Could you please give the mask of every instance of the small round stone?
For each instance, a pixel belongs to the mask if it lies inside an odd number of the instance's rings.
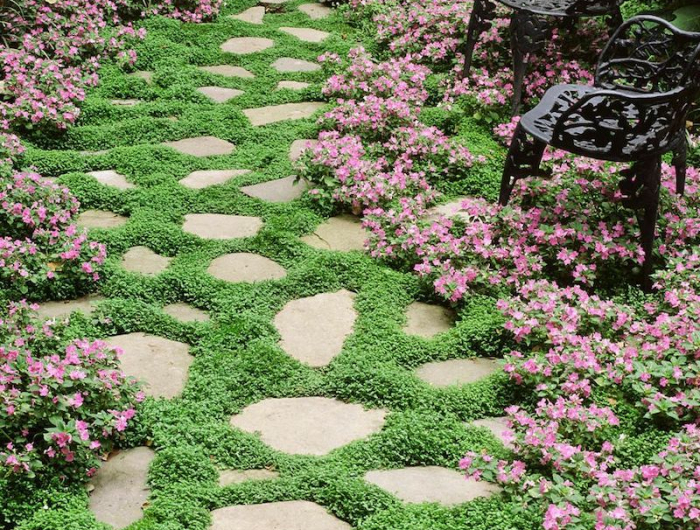
[[[321,43],[330,35],[328,32],[307,28],[284,27],[280,27],[279,30],[295,37],[305,42],[314,43]]]
[[[146,246],[136,246],[128,250],[123,256],[121,262],[122,267],[127,271],[134,272],[149,276],[156,275],[165,270],[169,265],[172,260],[172,258],[159,255]]]
[[[319,3],[307,3],[307,4],[298,5],[298,9],[314,20],[322,19],[328,17],[332,13],[332,9]]]
[[[235,146],[229,142],[212,136],[203,136],[201,137],[189,138],[176,141],[164,142],[162,145],[173,148],[183,154],[199,157],[204,157],[220,155],[226,155],[230,154],[234,151]]]
[[[128,220],[127,218],[114,213],[113,212],[97,210],[86,210],[80,214],[77,220],[77,225],[82,228],[97,228],[106,229],[118,227],[124,225]]]
[[[419,336],[425,338],[431,338],[440,333],[447,331],[453,327],[454,319],[454,312],[451,310],[442,306],[423,303],[421,302],[414,302],[407,307],[407,323],[403,330],[408,334]]]
[[[249,481],[273,480],[279,477],[279,473],[265,469],[252,469],[250,470],[221,470],[219,476],[219,485],[223,487],[233,484],[237,484]]]
[[[184,186],[191,189],[202,189],[210,186],[224,183],[235,177],[250,173],[250,170],[232,169],[234,170],[201,170],[192,172],[186,177],[180,180],[179,183]]]
[[[328,513],[325,509],[314,503],[307,501],[285,501],[281,502],[247,505],[231,506],[218,509],[212,512],[212,525],[209,530],[351,530],[351,526]]]
[[[296,182],[295,175],[284,178],[244,187],[240,188],[243,193],[249,196],[257,198],[274,203],[284,203],[289,202],[302,196],[304,192],[309,188],[305,181]]]
[[[498,360],[489,358],[475,358],[471,359],[455,359],[446,361],[429,363],[422,365],[416,372],[417,376],[424,381],[436,387],[444,387],[472,383],[489,376],[499,371],[500,367]]]
[[[476,427],[482,427],[487,429],[498,439],[502,442],[504,446],[510,449],[514,448],[512,440],[507,434],[510,430],[507,421],[507,417],[493,417],[491,418],[485,418],[473,421],[469,425]]]
[[[299,59],[284,57],[278,59],[272,63],[272,67],[279,72],[283,73],[294,72],[309,72],[321,70],[320,64]]]
[[[313,234],[308,235],[301,238],[302,241],[311,246],[319,249],[341,251],[363,250],[365,241],[367,236],[361,225],[361,221],[357,217],[349,215],[343,215],[331,218],[324,223],[318,226]]]
[[[224,103],[243,94],[242,90],[212,86],[198,88],[197,91],[204,95],[213,101],[219,103]]]
[[[218,214],[187,214],[183,226],[183,230],[188,233],[198,236],[205,239],[230,239],[251,237],[257,234],[264,224],[261,219],[257,217],[232,215]]]
[[[255,78],[254,74],[245,69],[241,67],[234,66],[228,65],[216,65],[214,66],[207,66],[197,67],[201,70],[212,74],[219,75],[226,77]]]
[[[281,266],[275,262],[263,256],[250,253],[232,253],[218,257],[212,261],[207,270],[209,274],[221,280],[236,283],[244,282],[253,283],[261,281],[280,279],[286,277],[286,270]]]
[[[266,38],[250,37],[239,37],[230,39],[223,43],[220,47],[223,52],[232,53],[241,55],[246,54],[257,53],[274,46],[274,41]]]
[[[36,314],[42,319],[62,319],[68,317],[74,312],[80,312],[86,315],[91,315],[97,304],[105,299],[102,295],[91,294],[72,300],[42,302]]]
[[[289,103],[278,105],[248,109],[243,110],[243,114],[248,118],[253,126],[260,126],[286,120],[294,120],[310,118],[319,110],[325,106],[325,103],[315,102],[304,102],[300,103]]]
[[[170,316],[182,322],[205,322],[210,320],[209,315],[204,311],[182,302],[175,303],[164,306],[163,311]]]
[[[230,15],[229,18],[238,20],[253,24],[259,25],[263,24],[263,18],[265,14],[265,8],[262,6],[256,6],[248,9],[238,14]]]
[[[101,183],[108,186],[115,187],[119,189],[126,189],[135,188],[135,185],[127,181],[125,176],[113,170],[106,170],[102,171],[94,171],[87,173]]]

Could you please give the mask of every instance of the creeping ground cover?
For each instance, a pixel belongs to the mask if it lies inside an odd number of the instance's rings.
[[[0,528],[30,530],[72,529],[191,530],[242,528],[397,530],[671,530],[700,529],[700,353],[700,173],[691,166],[685,198],[673,195],[674,169],[665,165],[652,294],[638,288],[641,259],[636,219],[616,191],[621,167],[550,151],[544,159],[552,178],[524,180],[506,209],[494,204],[512,130],[508,12],[504,9],[479,41],[471,73],[462,79],[460,50],[473,6],[471,0],[354,0],[342,2],[227,0],[69,0],[14,2],[0,2],[4,77],[0,86],[0,292]],[[605,20],[585,20],[575,27],[557,27],[548,47],[529,69],[525,98],[531,106],[553,82],[590,83],[596,55],[608,36]],[[649,9],[685,9],[684,2],[624,3],[625,17]],[[700,165],[692,127],[690,165]]]

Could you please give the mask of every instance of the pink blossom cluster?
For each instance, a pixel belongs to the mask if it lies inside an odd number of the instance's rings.
[[[217,16],[223,4],[223,0],[158,0],[147,2],[142,12],[142,17],[159,15],[184,21],[197,23],[211,20]],[[120,2],[131,4],[134,0],[119,0]]]

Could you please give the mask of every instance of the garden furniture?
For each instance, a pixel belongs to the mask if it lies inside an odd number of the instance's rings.
[[[625,205],[636,210],[641,232],[641,241],[645,256],[643,268],[644,287],[648,289],[655,229],[659,202],[662,155],[674,151],[673,163],[676,170],[676,194],[683,195],[685,187],[687,139],[685,127],[687,113],[700,93],[700,33],[683,32],[660,18],[640,15],[624,23],[615,33],[601,54],[593,86],[563,84],[550,88],[536,107],[522,117],[516,129],[507,157],[501,184],[499,203],[506,206],[517,179],[546,174],[539,168],[545,147],[549,145],[575,154],[596,159],[631,164],[619,185]]]
[[[611,27],[615,29],[623,22],[620,7],[622,0],[475,0],[469,23],[466,42],[462,51],[464,55],[464,67],[462,73],[462,78],[466,77],[470,71],[474,49],[479,35],[491,27],[491,22],[496,16],[496,1],[513,9],[510,26],[514,74],[514,90],[512,106],[512,114],[517,115],[521,103],[524,80],[530,58],[545,47],[552,28],[550,21],[552,17],[565,19],[569,24],[574,24],[578,18],[609,15]]]

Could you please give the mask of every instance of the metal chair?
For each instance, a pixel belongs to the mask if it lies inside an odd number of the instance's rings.
[[[622,22],[620,7],[622,0],[475,0],[469,23],[466,42],[461,50],[464,56],[464,65],[461,77],[466,77],[471,69],[473,54],[479,35],[491,27],[491,22],[496,16],[496,1],[513,9],[510,26],[514,74],[514,89],[512,114],[517,115],[521,104],[523,85],[530,57],[544,48],[552,30],[549,17],[566,18],[572,25],[578,18],[610,15],[610,27],[616,29]]]
[[[516,129],[507,157],[501,184],[499,204],[506,205],[517,180],[544,173],[539,166],[547,145],[579,155],[597,159],[632,164],[623,173],[620,189],[626,206],[637,210],[645,259],[643,270],[644,286],[648,291],[655,229],[658,212],[662,155],[674,151],[673,163],[676,170],[676,193],[683,195],[686,175],[687,138],[685,127],[687,113],[700,93],[700,34],[682,31],[660,18],[649,16],[640,16],[629,20],[617,30],[602,53],[597,69],[594,86],[560,85],[550,88],[536,107],[524,115]]]

